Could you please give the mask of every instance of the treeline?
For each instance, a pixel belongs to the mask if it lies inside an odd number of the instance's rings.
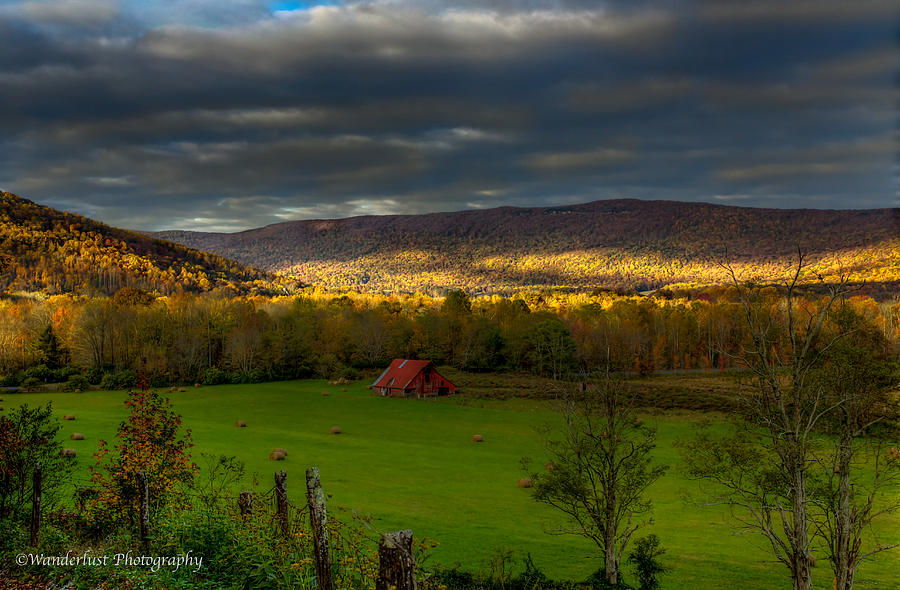
[[[607,364],[614,370],[640,372],[730,368],[747,337],[736,288],[718,288],[689,299],[668,293],[658,297],[618,296],[611,294],[520,293],[508,298],[497,296],[473,298],[458,290],[438,299],[423,295],[387,296],[347,292],[340,295],[313,288],[291,297],[228,296],[222,292],[154,296],[135,288],[124,288],[111,297],[56,296],[0,299],[0,386],[33,386],[41,383],[69,381],[72,389],[102,382],[105,387],[130,387],[143,375],[155,387],[181,383],[249,382],[312,377],[355,377],[360,369],[383,367],[395,357],[427,359],[469,371],[523,371],[558,379]],[[900,335],[900,302],[880,303],[859,295],[847,302],[895,343]],[[819,298],[812,296],[801,304],[813,310]]]

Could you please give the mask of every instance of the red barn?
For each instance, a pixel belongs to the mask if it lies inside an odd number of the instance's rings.
[[[455,385],[438,373],[433,362],[424,360],[394,359],[388,367],[371,386],[374,392],[383,396],[417,397],[452,394],[455,392]]]

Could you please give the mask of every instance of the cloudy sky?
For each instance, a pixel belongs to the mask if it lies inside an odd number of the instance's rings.
[[[37,0],[0,2],[0,187],[30,199],[128,228],[233,231],[294,219],[571,203],[610,198],[670,199],[762,207],[867,208],[896,206],[896,131],[900,61],[895,0],[726,0],[654,2],[583,0]]]

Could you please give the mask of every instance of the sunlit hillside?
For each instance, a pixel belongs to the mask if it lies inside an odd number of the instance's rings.
[[[783,275],[800,246],[810,257],[806,278],[835,280],[842,274],[871,284],[892,283],[900,279],[900,240],[895,209],[863,210],[774,210],[664,201],[612,200],[565,207],[512,208],[401,216],[371,216],[343,219],[288,222],[233,234],[169,231],[154,235],[315,284],[333,287],[348,286],[373,290],[426,290],[445,287],[464,288],[473,292],[513,290],[523,288],[613,288],[643,290],[686,284],[720,284],[729,280],[722,263],[731,262],[742,277],[775,278]]]

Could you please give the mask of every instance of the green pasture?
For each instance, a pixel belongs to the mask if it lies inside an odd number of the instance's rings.
[[[531,456],[540,466],[545,462],[535,427],[558,419],[546,402],[519,399],[487,402],[457,396],[438,400],[405,400],[372,396],[362,383],[336,387],[319,380],[192,388],[168,395],[194,436],[194,460],[201,464],[200,452],[233,455],[247,464],[248,482],[255,473],[262,492],[271,488],[274,470],[286,469],[289,495],[295,504],[304,501],[306,467],[318,465],[330,505],[373,515],[373,527],[383,532],[407,528],[441,542],[433,554],[434,562],[482,571],[496,548],[513,549],[518,560],[530,553],[539,567],[554,578],[583,579],[600,565],[594,546],[579,538],[546,534],[560,518],[554,511],[531,500],[529,490],[517,488],[521,456]],[[673,467],[651,490],[654,523],[637,534],[657,533],[667,551],[665,561],[673,570],[663,583],[664,589],[727,588],[777,589],[791,587],[787,568],[774,562],[760,537],[738,534],[724,509],[698,506],[697,485],[682,477],[674,439],[690,435],[695,421],[709,414],[669,413],[644,417],[659,428],[658,460]],[[6,410],[21,403],[42,404],[51,401],[56,414],[76,414],[76,421],[62,422],[65,445],[78,451],[76,480],[84,481],[98,438],[111,440],[126,411],[123,392],[6,394]],[[900,551],[894,550],[864,562],[856,577],[860,588],[900,588]],[[895,515],[874,530],[881,542],[900,542],[900,515]],[[819,566],[814,570],[816,587],[831,588],[831,573],[823,555],[819,555]],[[288,449],[287,461],[275,462],[267,458],[274,446]],[[85,441],[68,441],[71,432],[85,433]],[[469,442],[474,433],[484,436],[484,443]],[[341,427],[343,435],[328,434],[332,426]],[[235,428],[236,420],[246,420],[248,428]]]

